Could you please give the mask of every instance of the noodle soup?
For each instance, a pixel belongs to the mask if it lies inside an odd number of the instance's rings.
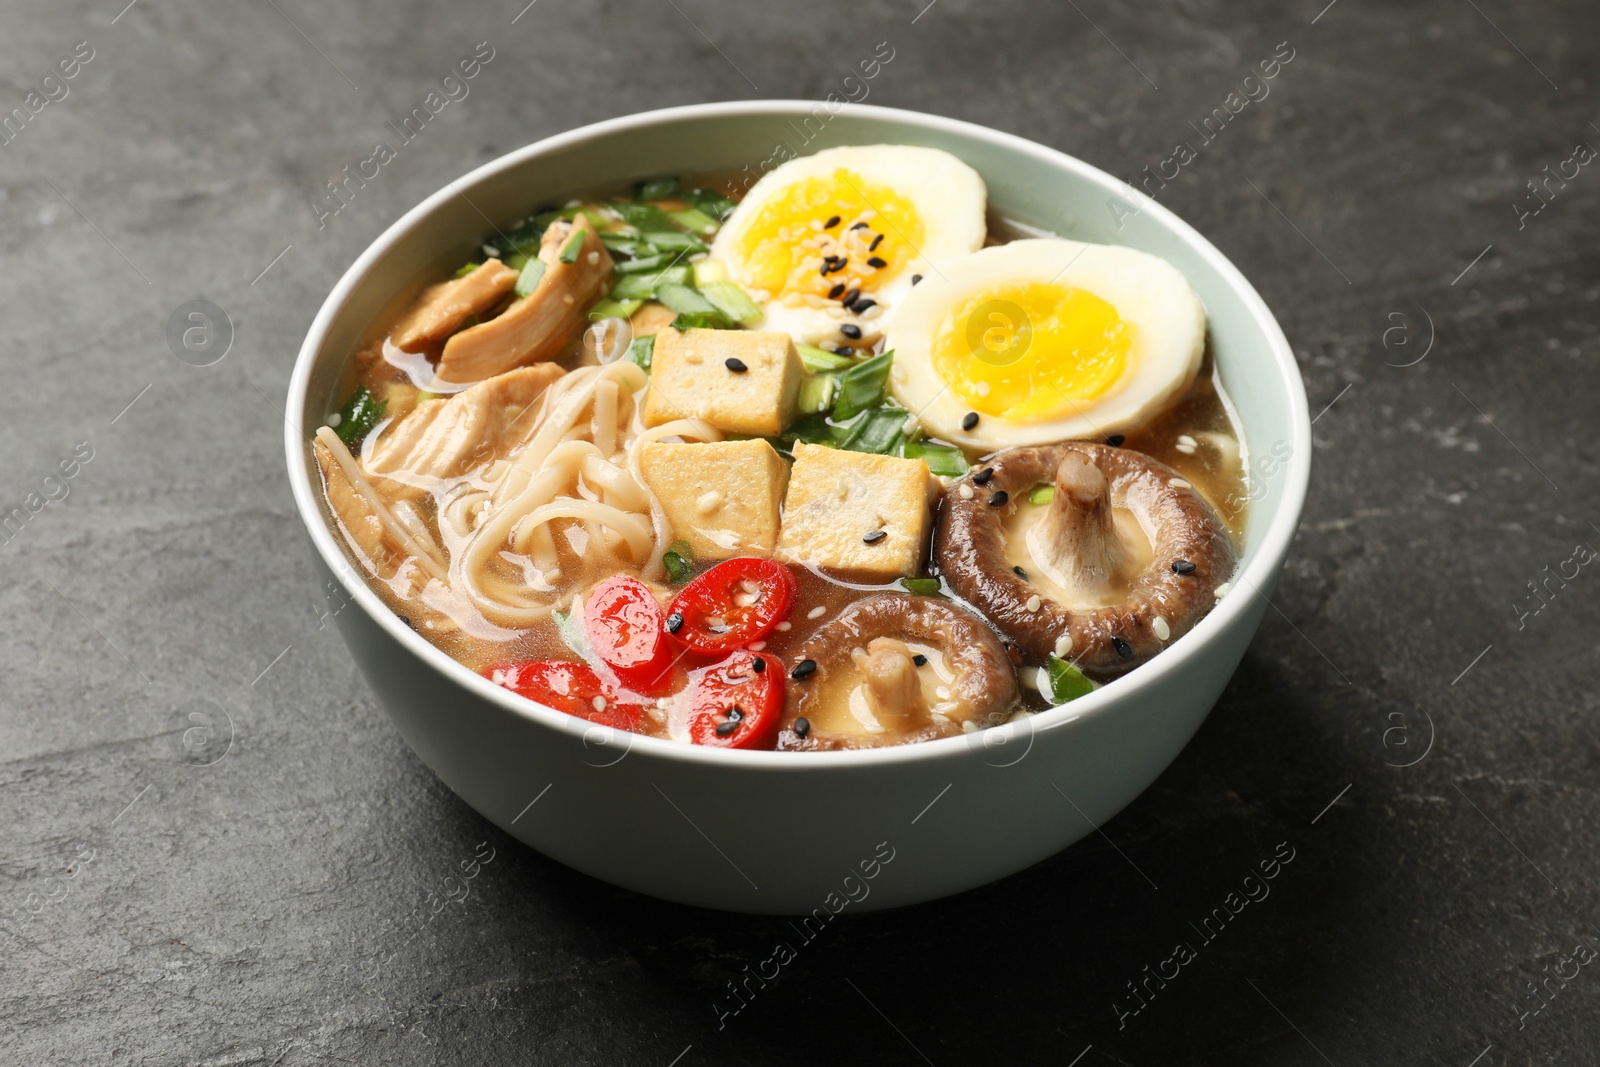
[[[1205,350],[1205,313],[1180,273],[1154,255],[1048,237],[990,216],[981,175],[937,149],[880,145],[828,150],[776,168],[744,195],[717,176],[654,179],[581,197],[484,238],[484,258],[428,283],[354,354],[343,394],[313,442],[330,518],[373,588],[416,630],[460,662],[532,700],[605,725],[691,744],[804,751],[902,744],[981,729],[1072,700],[1159,654],[1227,594],[1243,529],[1244,471],[1238,434]]]

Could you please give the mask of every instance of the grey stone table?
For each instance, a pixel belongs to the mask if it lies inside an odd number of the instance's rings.
[[[1600,882],[1597,683],[1600,438],[1596,436],[1600,205],[1597,9],[1590,3],[1165,0],[1157,4],[951,0],[759,6],[712,0],[313,4],[305,0],[8,2],[0,42],[0,170],[5,388],[0,396],[0,510],[22,509],[0,544],[0,1056],[4,1064],[669,1063],[1437,1064],[1594,1064],[1600,1035]],[[841,918],[735,1014],[727,987],[791,934],[785,922],[672,907],[594,882],[517,845],[455,800],[403,746],[327,625],[282,471],[281,400],[297,345],[331,283],[397,214],[466,169],[526,142],[588,121],[669,104],[760,97],[823,97],[831,91],[977,121],[1066,150],[1120,175],[1174,174],[1158,193],[1253,277],[1294,342],[1316,416],[1313,491],[1289,568],[1251,651],[1199,736],[1147,794],[1079,846],[1001,883],[925,907]],[[325,184],[362,159],[482,41],[495,52],[485,69],[334,216]],[[173,310],[202,298],[231,319],[231,349],[208,367],[178,361],[166,340]],[[443,878],[484,857],[467,899],[433,911]],[[843,80],[882,41],[894,57],[864,89]],[[1245,77],[1279,53],[1292,56],[1266,86]]]

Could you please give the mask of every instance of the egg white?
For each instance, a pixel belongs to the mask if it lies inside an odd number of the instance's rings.
[[[1199,368],[1205,347],[1206,315],[1201,302],[1182,274],[1163,258],[1129,248],[1059,239],[1025,239],[976,251],[923,280],[899,305],[887,334],[887,346],[895,351],[889,387],[897,400],[918,417],[928,433],[973,449],[993,449],[1074,439],[1094,439],[1130,429],[1148,420],[1189,387]],[[1085,290],[1112,305],[1121,319],[1131,327],[1132,341],[1124,373],[1099,398],[1062,404],[1064,410],[1053,418],[1023,422],[984,413],[970,432],[961,426],[970,406],[937,374],[932,355],[933,342],[949,309],[1001,283],[1045,282]]]
[[[866,347],[880,338],[897,305],[911,293],[913,275],[934,276],[949,264],[982,247],[986,237],[986,190],[981,175],[953,155],[938,149],[900,145],[870,145],[833,148],[786,162],[761,178],[732,213],[713,241],[709,257],[723,266],[732,280],[742,283],[765,314],[758,328],[789,333],[797,342],[825,347],[846,344]],[[923,224],[923,239],[912,255],[883,269],[892,273],[869,296],[877,303],[861,315],[844,308],[837,301],[807,294],[776,294],[752,288],[745,280],[745,262],[739,250],[745,235],[765,207],[779,197],[785,188],[807,178],[828,176],[842,168],[858,175],[867,182],[890,188],[911,203]],[[853,342],[842,335],[839,328],[848,322],[861,328],[862,338]],[[812,233],[822,234],[822,220],[813,221]],[[839,228],[849,227],[850,220],[842,221]]]

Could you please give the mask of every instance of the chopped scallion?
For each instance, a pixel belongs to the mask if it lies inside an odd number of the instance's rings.
[[[719,224],[715,219],[695,208],[689,208],[667,213],[671,220],[689,232],[704,236],[712,235],[717,231]]]
[[[834,377],[825,373],[814,376],[802,378],[799,385],[797,405],[799,412],[803,414],[822,413],[828,411],[832,403],[836,385]]]
[[[375,399],[365,386],[356,389],[339,411],[340,420],[334,430],[343,442],[351,448],[356,448],[369,431],[381,420],[386,404]]]
[[[580,254],[589,230],[577,230],[562,248],[558,256],[560,262],[570,265],[576,263]]]
[[[686,581],[692,576],[693,570],[692,564],[693,554],[690,545],[684,539],[673,542],[663,557],[663,564],[667,571],[669,581],[676,585]]]
[[[673,229],[673,222],[666,212],[653,205],[613,201],[607,205],[621,217],[628,224],[642,231],[666,231]]]
[[[841,371],[839,375],[839,394],[833,414],[835,420],[841,421],[849,419],[858,413],[881,405],[884,399],[893,352],[884,352]]]
[[[661,284],[656,291],[656,298],[670,309],[679,313],[718,313],[717,307],[699,293],[692,289],[680,284]]]
[[[474,262],[470,262],[461,266],[455,273],[454,277],[458,279],[468,276],[478,268],[481,264]]]
[[[591,307],[586,316],[591,321],[598,321],[605,318],[619,318],[628,319],[643,304],[642,300],[617,301],[606,297]]]
[[[944,477],[958,477],[966,474],[969,469],[969,465],[965,455],[960,449],[951,445],[933,444],[921,439],[907,442],[903,450],[903,457],[909,459],[923,458],[933,474]]]
[[[648,372],[651,368],[655,335],[648,335],[633,338],[624,357]]]
[[[730,281],[706,282],[700,287],[701,294],[728,318],[748,328],[760,322],[763,316],[762,311],[738,284]]]
[[[716,329],[722,330],[735,328],[735,324],[718,311],[708,312],[684,312],[677,315],[671,324],[673,328],[681,332],[693,328]]]
[[[851,432],[840,447],[850,450],[892,456],[899,444],[907,412],[897,407],[885,407],[865,413],[853,426]],[[835,411],[836,420],[838,406],[836,402]]]
[[[1077,667],[1052,654],[1048,659],[1047,674],[1050,690],[1046,695],[1054,705],[1064,704],[1093,691],[1097,687]]]
[[[634,187],[634,199],[641,201],[661,200],[671,197],[678,192],[678,181],[676,177],[663,177],[661,178],[647,179],[637,182]]]
[[[693,235],[674,231],[651,231],[640,234],[640,240],[660,251],[686,252],[702,252],[707,250],[706,244]]]
[[[1042,485],[1032,489],[1027,496],[1028,502],[1033,505],[1042,505],[1051,503],[1054,496],[1054,485]]]
[[[919,577],[901,578],[901,585],[909,592],[916,595],[932,596],[941,594],[941,584],[938,578]]]
[[[659,270],[669,265],[671,260],[667,254],[657,254],[629,260],[615,264],[615,272],[619,275],[623,276]]]
[[[815,372],[841,370],[855,364],[857,360],[813,346],[797,343],[796,347],[804,367]]]
[[[538,286],[546,271],[547,266],[543,260],[536,257],[531,259],[524,265],[514,286],[515,295],[521,299],[532,294]]]

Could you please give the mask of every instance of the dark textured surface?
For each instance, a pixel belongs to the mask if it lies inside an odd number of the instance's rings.
[[[0,1061],[7,1063],[612,1063],[1509,1064],[1592,1063],[1600,1036],[1600,971],[1572,959],[1581,940],[1600,945],[1596,567],[1570,564],[1536,615],[1529,587],[1600,538],[1596,424],[1600,172],[1588,165],[1535,216],[1525,182],[1600,138],[1593,95],[1600,11],[1581,2],[1293,3],[846,4],[620,3],[500,3],[315,5],[302,1],[35,3],[6,4],[0,103],[12,107],[83,39],[95,57],[0,153],[5,389],[0,401],[1,500],[20,505],[82,441],[94,455],[0,552]],[[588,880],[510,842],[444,790],[399,741],[328,628],[282,473],[280,401],[299,340],[334,279],[402,210],[474,164],[569,126],[671,103],[827,94],[879,40],[895,48],[868,100],[972,119],[1064,149],[1123,176],[1155,164],[1284,40],[1295,58],[1161,194],[1255,280],[1295,346],[1317,419],[1313,492],[1286,576],[1239,674],[1190,748],[1143,798],[1076,848],[1003,883],[928,907],[839,919],[720,1030],[714,1004],[790,930],[782,921],[705,913],[653,902]],[[484,39],[497,58],[322,231],[309,202]],[[173,308],[199,297],[226,308],[237,334],[227,358],[202,369],[175,360],[163,333]],[[1194,928],[1283,841],[1295,859],[1209,943]],[[1127,989],[1181,940],[1198,954],[1141,1009]],[[428,903],[474,849],[495,850],[461,903]],[[187,755],[181,740],[194,710],[214,717],[212,744]]]

